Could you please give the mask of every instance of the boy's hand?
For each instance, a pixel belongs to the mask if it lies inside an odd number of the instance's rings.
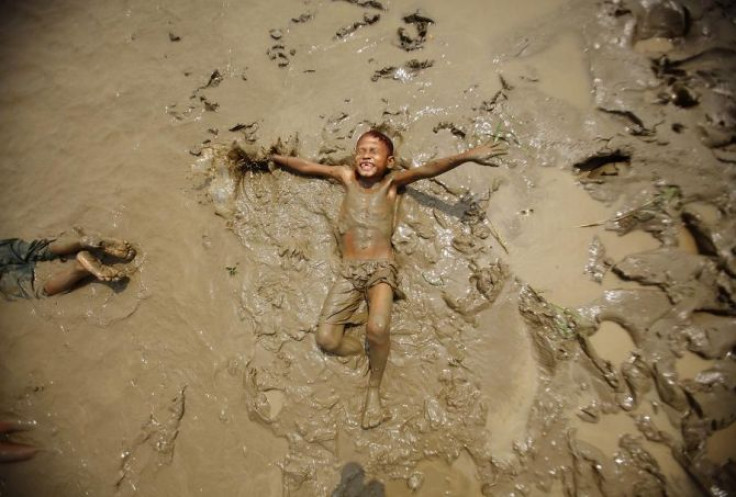
[[[496,162],[492,161],[493,158],[506,155],[509,147],[504,143],[500,142],[489,142],[489,143],[470,149],[464,153],[468,161],[472,161],[484,165],[497,167],[499,165]]]

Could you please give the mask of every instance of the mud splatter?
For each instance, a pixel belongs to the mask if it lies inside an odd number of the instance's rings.
[[[340,39],[344,38],[350,35],[359,29],[374,24],[380,20],[380,14],[371,14],[365,13],[361,21],[354,22],[353,24],[344,27],[337,31],[334,38]]]
[[[118,491],[126,495],[132,495],[136,492],[141,480],[153,477],[151,472],[155,473],[160,467],[171,464],[173,457],[181,421],[185,413],[185,398],[186,385],[179,390],[178,394],[171,399],[168,405],[158,406],[156,410],[142,427],[140,432],[133,441],[123,452],[121,457],[120,478],[115,484]]]
[[[371,79],[374,82],[380,79],[386,79],[395,80],[403,82],[407,82],[415,77],[422,71],[433,66],[435,61],[429,60],[425,60],[421,61],[417,59],[413,59],[400,66],[388,66],[375,71]]]

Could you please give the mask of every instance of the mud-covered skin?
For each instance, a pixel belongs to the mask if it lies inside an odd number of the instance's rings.
[[[345,185],[346,193],[338,217],[336,229],[339,236],[339,249],[342,254],[351,254],[360,253],[369,248],[376,249],[382,252],[390,254],[391,250],[390,242],[394,227],[395,212],[397,207],[395,199],[389,201],[388,192],[391,182],[386,182],[373,189],[367,190],[359,186],[357,182],[351,182]],[[361,259],[359,256],[350,258]]]

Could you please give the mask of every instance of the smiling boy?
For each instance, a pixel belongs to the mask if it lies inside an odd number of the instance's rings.
[[[329,166],[290,156],[274,155],[270,157],[276,164],[304,175],[334,179],[344,187],[345,193],[337,224],[338,244],[342,259],[341,269],[327,296],[320,316],[316,339],[317,343],[324,351],[342,356],[360,354],[364,347],[355,337],[344,334],[345,327],[363,300],[367,301],[368,307],[366,334],[370,373],[361,425],[366,429],[377,426],[383,419],[379,390],[390,349],[390,321],[394,296],[398,291],[398,277],[391,240],[395,225],[398,200],[402,188],[413,182],[437,176],[469,161],[491,166],[490,160],[505,153],[500,143],[483,145],[449,157],[433,160],[419,167],[396,171],[391,169],[395,162],[392,140],[380,132],[372,130],[361,135],[357,142],[353,166]]]

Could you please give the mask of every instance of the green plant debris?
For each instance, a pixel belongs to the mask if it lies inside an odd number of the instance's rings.
[[[238,272],[238,267],[239,263],[237,263],[233,266],[226,266],[225,269],[231,277],[236,275]]]
[[[555,311],[554,321],[554,325],[557,331],[562,338],[567,340],[576,339],[577,333],[578,323],[582,321],[582,316],[578,313],[568,308],[562,307],[549,302],[546,303]]]
[[[503,141],[510,144],[512,143],[518,146],[522,145],[514,132],[506,126],[501,119],[498,123],[495,128],[495,129],[490,136],[493,137],[493,143],[497,143],[499,141]]]

